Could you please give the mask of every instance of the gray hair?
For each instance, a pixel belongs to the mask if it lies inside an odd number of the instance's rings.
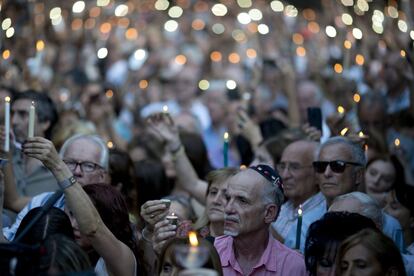
[[[375,199],[368,195],[364,193],[360,192],[353,192],[345,194],[336,197],[333,202],[332,204],[348,199],[353,199],[359,202],[362,206],[361,211],[360,209],[360,214],[367,217],[371,219],[380,227],[382,227],[383,223],[383,215],[382,210],[379,204]]]
[[[268,180],[264,177],[262,177],[262,180],[264,184],[264,188],[262,192],[263,198],[263,203],[266,204],[272,203],[276,204],[279,209],[284,202],[285,199],[284,194],[282,190],[279,186],[279,185]]]
[[[328,147],[326,146],[340,144],[344,145],[349,149],[351,153],[352,159],[351,161],[359,163],[365,167],[367,162],[366,160],[365,153],[363,149],[359,144],[354,142],[347,138],[342,136],[336,136],[330,138],[319,146],[316,152],[316,156],[315,160],[319,160],[318,159],[323,148]],[[348,160],[343,160],[346,161],[350,161]]]
[[[100,157],[99,164],[104,170],[108,171],[109,165],[109,151],[105,143],[101,137],[97,135],[85,134],[76,134],[67,139],[62,146],[59,153],[60,157],[63,158],[67,149],[71,144],[77,140],[83,139],[88,140],[95,143],[95,144],[99,146],[100,150]]]

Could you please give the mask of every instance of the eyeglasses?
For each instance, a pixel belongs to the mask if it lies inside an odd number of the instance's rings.
[[[329,165],[332,171],[336,173],[342,173],[344,172],[347,165],[359,166],[363,166],[362,164],[355,162],[345,161],[339,160],[335,160],[333,161],[314,161],[313,163],[313,167],[316,173],[324,173],[328,165]]]
[[[76,170],[77,166],[79,166],[82,172],[86,173],[90,173],[96,171],[94,170],[99,169],[103,168],[99,165],[92,162],[79,162],[72,160],[64,160],[64,162],[72,172]]]
[[[311,166],[313,165],[307,166],[303,166],[298,163],[282,163],[284,162],[277,164],[276,167],[279,173],[281,173],[287,168],[290,173],[295,173],[302,169],[307,168],[313,167]]]

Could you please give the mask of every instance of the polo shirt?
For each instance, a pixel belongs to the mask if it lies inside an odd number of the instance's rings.
[[[287,275],[307,275],[303,256],[297,252],[287,247],[276,240],[269,234],[269,240],[266,248],[259,261],[254,267],[251,273],[247,275],[263,276],[278,275],[282,276]],[[234,253],[233,246],[233,237],[229,236],[223,236],[216,238],[214,244],[218,252],[222,266],[223,271],[223,275],[230,276],[235,276],[244,275]]]

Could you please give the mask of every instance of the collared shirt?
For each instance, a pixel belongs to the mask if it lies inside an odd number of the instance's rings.
[[[50,193],[43,193],[37,196],[33,197],[31,201],[24,207],[22,211],[19,212],[13,225],[12,226],[3,228],[3,234],[5,238],[9,241],[10,241],[14,240],[15,234],[21,222],[24,217],[30,210],[34,208],[43,206],[48,199],[55,193],[51,192],[48,192]],[[63,210],[65,205],[64,195],[63,195],[55,202],[54,207],[58,208]]]
[[[254,266],[252,271],[249,275],[261,276],[280,275],[282,276],[287,275],[307,275],[303,256],[295,251],[288,248],[276,240],[269,234],[269,240],[267,246],[260,259],[257,265]],[[233,247],[233,237],[229,236],[222,236],[215,239],[215,243],[214,244],[220,257],[223,271],[223,275],[230,276],[235,276],[244,275],[235,255]]]
[[[276,230],[278,234],[286,240],[292,228],[296,228],[297,221],[298,215],[298,208],[294,208],[292,201],[288,201],[282,205],[279,215],[276,221],[272,223],[272,227]],[[315,216],[312,210],[323,208],[323,204],[325,207],[325,213],[326,211],[326,204],[325,197],[319,192],[306,200],[302,205],[303,219],[302,223],[306,222],[309,226],[312,222],[307,222],[308,218],[312,221]],[[316,213],[316,220],[320,218],[324,214],[322,213],[318,218]],[[306,235],[306,231],[304,234]]]
[[[20,149],[15,149],[13,156],[13,166],[14,176],[18,193],[24,196],[28,196],[32,197],[45,192],[51,192],[59,189],[56,179],[50,171],[42,164],[41,164],[28,174],[26,174],[25,166],[26,166],[23,158],[23,154]]]
[[[399,249],[402,254],[405,250],[405,245],[403,231],[399,221],[390,215],[382,211],[383,215],[383,219],[382,232],[394,241],[395,244]]]
[[[313,208],[308,209],[307,212],[303,211],[302,220],[299,248],[300,252],[304,253],[307,233],[309,228],[312,223],[320,219],[326,212],[327,208],[326,201],[324,200],[317,205],[314,205]],[[284,240],[284,244],[290,248],[296,248],[297,230],[297,218]]]

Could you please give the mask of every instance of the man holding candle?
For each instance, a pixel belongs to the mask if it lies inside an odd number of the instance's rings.
[[[276,218],[284,198],[280,176],[270,167],[266,165],[257,165],[241,171],[231,178],[225,195],[226,199],[224,231],[225,235],[215,239],[215,245],[221,260],[224,275],[306,275],[304,260],[301,255],[285,246],[276,240],[270,235],[269,226]]]
[[[10,144],[9,159],[13,159],[11,163],[13,170],[6,170],[5,175],[6,181],[15,181],[18,193],[23,196],[34,196],[43,192],[52,191],[58,188],[56,180],[47,168],[38,160],[24,156],[21,151],[20,146],[27,138],[29,133],[29,128],[33,129],[33,135],[43,137],[50,139],[51,131],[57,119],[57,112],[54,104],[50,98],[44,93],[40,93],[32,90],[28,90],[20,93],[16,93],[11,102],[11,122],[12,130],[9,131],[15,135],[16,147],[11,139]],[[14,202],[15,207],[13,211],[19,211],[18,202]],[[26,204],[19,204],[21,209]],[[32,117],[32,121],[30,124],[30,117]],[[4,129],[4,133],[8,132]]]
[[[272,224],[272,228],[276,233],[275,237],[279,238],[285,245],[291,248],[296,248],[296,241],[300,239],[300,247],[297,248],[303,253],[307,230],[312,223],[320,218],[326,208],[324,196],[320,193],[315,174],[312,167],[312,163],[318,144],[315,142],[305,140],[301,140],[289,144],[282,153],[281,161],[277,166],[278,171],[283,178],[284,188],[284,195],[289,199],[281,207],[280,214],[277,220]],[[300,236],[297,237],[298,208],[301,205],[302,214],[302,226],[300,230]]]

